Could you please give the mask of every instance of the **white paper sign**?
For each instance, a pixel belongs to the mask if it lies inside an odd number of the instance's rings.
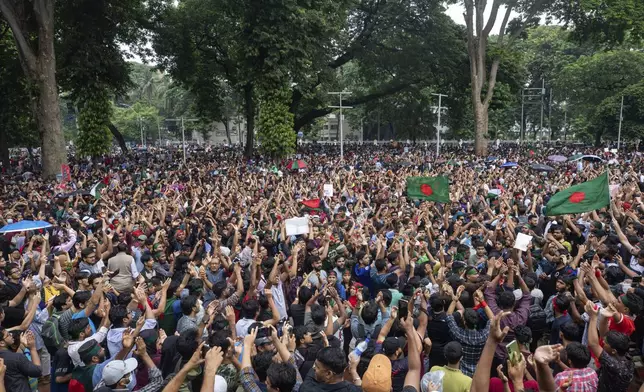
[[[333,195],[333,184],[324,184],[323,189],[323,193],[324,197],[332,197]]]
[[[611,197],[615,197],[620,187],[620,185],[618,184],[610,184],[609,187],[609,192]]]
[[[285,220],[285,224],[286,234],[290,236],[295,235],[305,234],[309,233],[309,228],[308,219],[305,217],[300,217],[296,218],[293,218]]]
[[[527,247],[530,243],[531,242],[533,237],[522,233],[518,233],[513,248],[518,249],[523,251],[527,251]]]

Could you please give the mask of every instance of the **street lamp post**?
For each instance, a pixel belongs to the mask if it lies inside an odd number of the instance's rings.
[[[349,106],[343,106],[342,99],[343,95],[351,95],[353,92],[343,91],[339,92],[328,92],[329,95],[339,95],[339,100],[340,106],[328,106],[331,108],[339,108],[340,110],[339,126],[340,136],[340,151],[341,161],[343,161],[343,115],[342,110],[347,109],[354,108]]]
[[[432,95],[437,96],[438,96],[438,106],[431,107],[437,110],[438,117],[437,122],[436,145],[436,158],[438,158],[440,153],[440,143],[441,121],[441,114],[443,109],[447,109],[444,107],[442,107],[442,97],[447,97],[447,95],[438,93],[432,93]]]

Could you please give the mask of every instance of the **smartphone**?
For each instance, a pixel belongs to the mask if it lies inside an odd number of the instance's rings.
[[[634,288],[638,287],[642,281],[642,276],[636,276],[632,278],[632,282],[631,287]]]
[[[399,299],[398,310],[398,317],[399,319],[403,319],[407,317],[408,315],[408,300],[401,299],[400,301]]]
[[[508,357],[514,364],[515,362],[517,357],[518,359],[517,355],[522,355],[520,351],[519,346],[516,340],[512,341],[506,345],[506,348],[508,353]]]

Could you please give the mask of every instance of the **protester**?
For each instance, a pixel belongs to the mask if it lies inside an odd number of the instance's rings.
[[[52,226],[1,234],[0,289],[0,381],[11,392],[50,391],[168,391],[295,391],[440,392],[485,391],[625,391],[639,387],[641,349],[644,345],[644,202],[644,163],[638,151],[620,150],[619,154],[572,145],[538,146],[498,145],[487,157],[476,157],[467,148],[446,147],[438,160],[422,145],[347,145],[343,162],[336,146],[299,145],[298,157],[310,166],[292,172],[285,164],[257,156],[247,159],[233,148],[188,149],[185,165],[178,150],[105,156],[91,161],[70,156],[71,179],[57,182],[22,176],[11,166],[2,177],[0,223],[44,221]],[[561,200],[562,191],[605,176],[605,187],[582,188]],[[602,159],[548,160],[550,155],[599,155]],[[34,169],[35,162],[21,162],[17,170]],[[535,163],[552,165],[548,172],[534,170]]]

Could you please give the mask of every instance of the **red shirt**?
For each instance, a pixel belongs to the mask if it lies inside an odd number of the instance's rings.
[[[615,322],[613,318],[610,318],[609,323],[609,331],[614,331],[623,333],[627,335],[627,336],[631,336],[635,330],[635,326],[634,322],[632,318],[626,315],[622,314],[620,322]]]

